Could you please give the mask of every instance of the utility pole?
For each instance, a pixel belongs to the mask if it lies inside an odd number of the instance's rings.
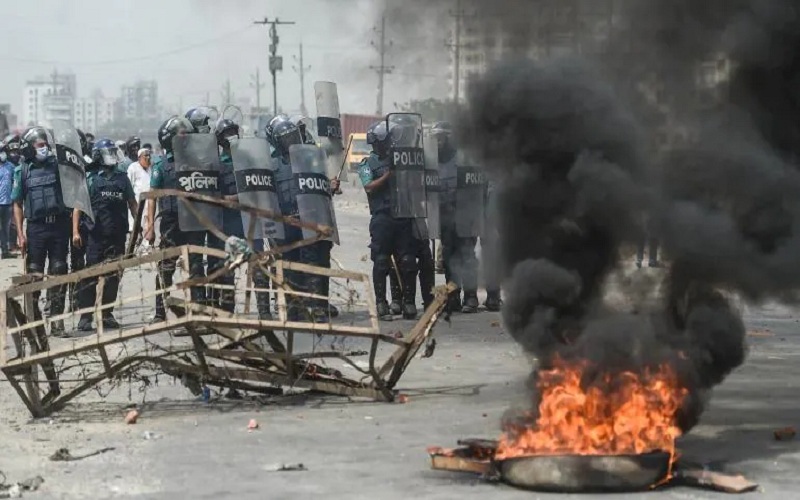
[[[370,66],[371,69],[377,72],[378,76],[377,109],[377,115],[383,115],[384,87],[384,83],[385,75],[390,74],[394,70],[394,66],[386,66],[386,54],[387,50],[386,31],[386,21],[385,16],[382,16],[380,31],[376,28],[373,30],[381,36],[377,45],[374,41],[370,43],[378,50],[380,58],[380,66]],[[394,44],[390,41],[388,44],[390,46]]]
[[[229,78],[228,78],[221,92],[222,96],[223,103],[223,107],[232,104],[233,100],[233,94],[231,90],[231,83]]]
[[[265,17],[263,21],[254,21],[254,24],[266,25],[270,24],[270,29],[269,33],[270,41],[269,51],[270,49],[269,66],[272,75],[273,87],[273,114],[278,115],[277,98],[277,72],[283,70],[283,58],[277,55],[277,51],[279,40],[277,33],[277,25],[294,25],[294,22],[280,21],[278,17],[271,21]]]
[[[301,107],[300,105],[301,114],[305,116],[308,114],[305,102],[305,72],[310,70],[312,66],[304,67],[303,46],[300,42],[299,59],[295,55],[295,59],[298,63],[300,67],[293,67],[294,71],[299,74],[300,79],[301,91]]]
[[[256,95],[257,108],[261,108],[261,91],[266,84],[261,83],[260,76],[260,69],[257,67],[255,75],[251,75],[251,80],[250,87],[255,89]]]
[[[461,50],[464,46],[461,42],[462,23],[465,18],[470,17],[465,12],[462,5],[462,0],[456,0],[456,11],[450,11],[450,15],[454,20],[455,25],[454,38],[451,43],[445,45],[453,49],[454,65],[454,73],[453,77],[454,87],[453,98],[455,103],[458,104],[460,100],[461,74]]]

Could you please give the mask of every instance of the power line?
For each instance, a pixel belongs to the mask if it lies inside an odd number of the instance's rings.
[[[20,57],[0,55],[0,60],[21,63],[56,65],[69,66],[98,66],[129,63],[148,60],[167,56],[185,52],[210,45],[226,39],[235,35],[240,35],[254,26],[246,25],[214,38],[181,47],[158,53],[125,58],[97,61],[73,61],[36,59]]]

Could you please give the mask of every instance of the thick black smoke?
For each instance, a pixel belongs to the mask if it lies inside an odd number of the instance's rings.
[[[471,86],[468,108],[461,120],[462,143],[475,145],[499,188],[499,228],[508,279],[504,319],[514,338],[546,367],[556,359],[589,359],[598,372],[635,369],[670,362],[691,394],[679,418],[685,431],[696,424],[710,389],[745,360],[744,322],[722,292],[733,292],[755,301],[770,298],[790,299],[800,284],[800,180],[796,164],[800,156],[800,2],[785,0],[743,1],[641,0],[629,11],[613,14],[625,20],[626,32],[612,31],[587,57],[566,59],[504,60]],[[660,236],[670,264],[661,304],[638,317],[611,310],[602,302],[611,274],[620,269],[622,251],[643,235],[642,215],[649,214],[649,228]],[[696,83],[705,61],[732,68],[715,88],[716,101]],[[492,1],[493,9],[522,13],[545,1]],[[498,30],[512,33],[518,45],[539,43],[508,20]],[[597,382],[597,372],[585,374],[586,384]]]

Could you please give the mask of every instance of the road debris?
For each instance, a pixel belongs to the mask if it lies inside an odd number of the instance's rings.
[[[84,455],[73,456],[70,451],[66,448],[61,448],[48,458],[52,461],[58,461],[69,462],[82,460],[91,457],[109,452],[116,449],[113,447],[107,447],[94,452],[89,453]]]
[[[272,472],[284,472],[305,471],[309,470],[301,463],[291,463],[289,464],[279,464],[265,467],[265,470]]]
[[[397,403],[401,404],[405,404],[409,402],[409,398],[408,396],[404,394],[399,394],[396,400]]]
[[[796,431],[794,427],[786,427],[781,429],[775,430],[773,434],[775,440],[780,441],[788,441],[794,439],[796,435]]]
[[[124,419],[125,423],[129,425],[136,424],[137,421],[139,416],[139,412],[138,411],[134,409],[135,410],[130,410],[126,415]]]
[[[259,429],[260,427],[259,423],[254,419],[251,419],[248,424],[248,431],[252,432],[251,431]]]

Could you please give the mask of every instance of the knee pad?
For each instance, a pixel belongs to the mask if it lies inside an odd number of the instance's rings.
[[[37,263],[33,262],[28,262],[27,269],[28,273],[36,273],[43,274],[44,272],[44,267],[41,265]]]
[[[68,273],[68,268],[66,262],[61,261],[57,261],[50,264],[50,274],[55,275],[64,275]]]
[[[391,264],[390,255],[380,254],[373,257],[374,267],[376,271],[389,273],[391,269]]]
[[[416,256],[412,255],[404,255],[401,259],[399,265],[401,272],[406,273],[416,273],[418,268],[417,265]]]

